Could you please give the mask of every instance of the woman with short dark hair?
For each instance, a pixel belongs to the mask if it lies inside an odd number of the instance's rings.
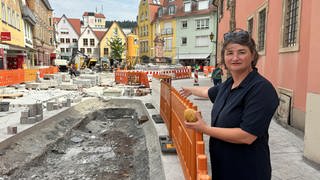
[[[239,29],[235,31],[229,32],[224,34],[224,41],[221,53],[222,58],[222,62],[231,73],[231,77],[221,84],[217,86],[209,87],[183,87],[180,91],[181,95],[188,96],[192,94],[196,96],[207,97],[214,103],[211,113],[211,126],[207,125],[198,111],[196,114],[198,121],[194,123],[185,123],[186,127],[196,130],[210,136],[209,147],[213,180],[271,180],[271,170],[270,155],[268,143],[269,136],[268,131],[269,125],[279,103],[279,100],[275,89],[270,82],[258,73],[256,66],[259,56],[257,52],[255,43],[247,31]]]

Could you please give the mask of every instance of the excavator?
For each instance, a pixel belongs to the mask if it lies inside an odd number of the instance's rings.
[[[89,56],[78,50],[77,50],[73,51],[73,52],[68,64],[71,68],[74,64],[77,70],[79,66],[81,70],[82,69],[88,68],[93,69],[93,66],[94,68],[97,62],[97,59],[91,58]],[[80,57],[80,62],[76,63],[76,57],[77,55],[81,55],[83,57]]]

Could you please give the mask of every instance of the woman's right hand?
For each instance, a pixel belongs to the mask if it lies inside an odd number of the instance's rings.
[[[180,95],[185,96],[183,97],[187,97],[191,95],[192,94],[191,90],[186,87],[182,87],[180,91],[179,90]]]
[[[199,112],[198,110],[195,114],[197,121],[194,122],[190,122],[184,121],[185,127],[186,125],[186,128],[192,129],[196,131],[201,132],[203,133],[208,127],[208,126],[202,117],[200,110]]]

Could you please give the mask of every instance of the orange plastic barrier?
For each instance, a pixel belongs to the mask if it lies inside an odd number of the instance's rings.
[[[24,70],[20,69],[17,69],[13,70],[1,70],[0,73],[0,86],[6,86],[10,85],[19,84],[24,82]]]
[[[216,66],[204,66],[203,71],[205,76],[209,76],[212,72],[215,67]]]
[[[121,70],[117,70],[115,73],[115,81],[117,84],[136,85],[143,85],[147,88],[149,88],[150,87],[149,82],[147,76],[147,74],[143,72],[133,71]]]
[[[208,175],[207,162],[207,158],[204,149],[203,134],[190,129],[187,129],[184,125],[184,116],[183,114],[185,109],[190,108],[197,110],[196,106],[186,98],[181,96],[176,89],[171,86],[171,80],[162,80],[161,83],[160,106],[160,114],[162,118],[163,118],[168,129],[169,135],[172,139],[181,163],[182,168],[184,173],[185,179],[190,180],[206,180],[211,178]]]
[[[24,82],[31,82],[36,80],[36,76],[37,76],[38,69],[25,69],[24,72]]]
[[[0,86],[8,86],[12,85],[17,84],[28,82],[36,80],[36,74],[39,70],[40,74],[40,77],[42,77],[46,74],[52,74],[58,72],[58,68],[53,66],[51,67],[39,69],[24,69],[4,70],[0,70]]]
[[[163,81],[161,82],[160,99],[160,114],[165,123],[169,133],[169,137],[172,137],[171,126],[171,79],[169,76],[163,75],[157,75],[161,77],[162,77]]]

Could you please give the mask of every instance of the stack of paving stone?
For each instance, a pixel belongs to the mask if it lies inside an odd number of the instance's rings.
[[[71,107],[71,102],[73,101],[69,98],[63,101],[62,102],[62,106],[65,107]]]
[[[47,108],[46,106],[47,111],[51,111],[59,109],[59,103],[58,103],[54,101],[48,101],[47,104]]]
[[[100,76],[99,76],[96,74],[81,74],[79,77],[79,79],[89,79],[91,81],[91,85],[94,86],[98,85],[99,83],[100,85]]]
[[[60,73],[62,81],[63,82],[70,82],[71,78],[69,73]]]
[[[43,79],[46,80],[51,80],[49,81],[50,83],[51,84],[55,84],[60,85],[62,82],[62,75],[60,74],[45,74]]]
[[[61,90],[69,90],[73,91],[78,90],[78,85],[74,84],[66,83],[61,83],[63,84],[59,84],[61,85],[59,86]]]
[[[59,109],[63,107],[71,107],[72,99],[70,98],[65,99],[67,100],[62,100],[61,103],[57,101],[48,101],[47,104],[47,111],[51,111]]]
[[[120,97],[123,93],[123,89],[115,88],[106,88],[108,89],[104,89],[103,92],[103,96],[107,96]]]
[[[90,79],[73,79],[73,84],[78,85],[76,86],[84,88],[88,88],[92,87],[92,83]]]
[[[39,102],[34,104],[29,104],[27,109],[21,111],[20,123],[23,124],[32,124],[40,121],[43,120],[43,109],[42,104],[43,103]]]
[[[26,89],[46,89],[44,90],[48,89],[50,84],[35,82],[29,82],[31,83],[26,83]]]

